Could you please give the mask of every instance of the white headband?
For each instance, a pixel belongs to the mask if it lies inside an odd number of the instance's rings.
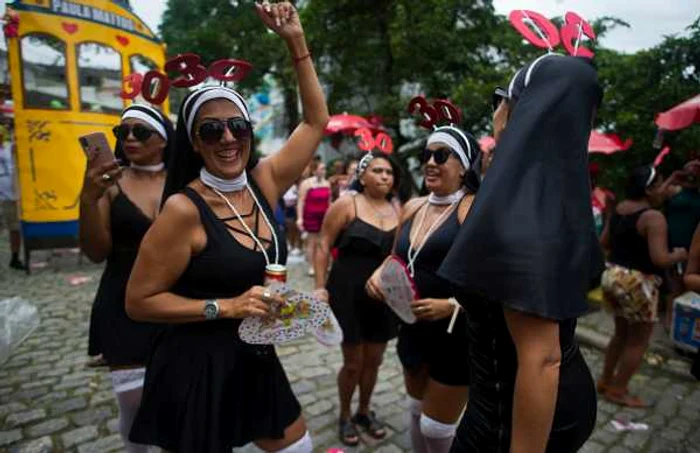
[[[466,153],[472,154],[471,146],[469,141],[463,133],[454,127],[450,127],[450,130],[460,134],[464,140],[468,148],[466,151],[458,140],[448,133],[442,128],[435,131],[428,138],[426,146],[436,143],[441,143],[450,147],[457,155],[464,168],[469,171],[472,168]]]
[[[355,173],[356,173],[356,178],[358,178],[359,179],[366,170],[368,168],[369,164],[375,157],[370,151],[366,155],[361,158],[357,165]]]
[[[157,120],[147,113],[137,109],[127,109],[121,117],[122,121],[128,118],[138,119],[145,122],[149,125],[160,135],[167,140],[167,132],[163,124]],[[139,105],[139,107],[148,109],[153,111],[157,116],[156,110],[149,107],[143,105]]]
[[[645,188],[649,186],[654,180],[656,176],[656,171],[654,167],[653,166],[649,168],[651,169],[650,175],[645,185]]]
[[[234,103],[242,113],[245,120],[250,121],[248,110],[244,100],[238,93],[231,89],[220,87],[211,87],[201,90],[203,91],[200,95],[195,94],[188,99],[182,110],[185,116],[188,137],[192,140],[192,130],[196,116],[198,111],[205,102],[216,99],[226,99]],[[194,100],[192,108],[188,111],[188,105]]]

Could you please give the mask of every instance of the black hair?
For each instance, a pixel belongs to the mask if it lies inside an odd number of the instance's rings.
[[[375,150],[368,152],[373,156],[373,160],[379,158],[388,161],[393,171],[393,183],[391,191],[387,195],[387,199],[391,200],[396,193],[401,183],[401,177],[402,171],[400,166],[392,156],[381,151]],[[348,189],[361,193],[364,191],[364,187],[358,178],[354,178]]]
[[[466,171],[464,177],[463,175],[462,183],[470,193],[476,193],[481,185],[482,161],[482,152],[477,140],[470,132],[462,131],[467,138],[470,147],[475,157],[470,162],[470,169]]]
[[[461,146],[464,151],[467,155],[466,157],[470,167],[465,173],[462,179],[462,185],[471,193],[476,193],[481,185],[482,154],[481,149],[476,139],[471,133],[458,129],[460,133],[455,130],[457,128],[453,126],[453,128],[441,128],[439,131],[447,134],[456,140]],[[462,163],[461,159],[456,155],[456,151],[452,150],[457,160]],[[425,187],[423,182],[423,189]]]
[[[163,162],[166,168],[168,168],[170,157],[174,153],[175,139],[175,131],[172,123],[168,117],[158,110],[157,110],[159,118],[154,118],[161,123],[165,129],[166,133],[165,142],[166,140],[166,145],[163,151]],[[131,163],[127,157],[123,149],[123,144],[122,140],[117,139],[115,147],[115,158],[121,162],[121,164],[127,166]],[[151,116],[154,116],[150,109],[141,109],[138,104],[133,104],[122,111],[124,112],[130,109],[136,109],[145,113]]]
[[[635,200],[644,199],[647,195],[647,190],[660,176],[657,172],[651,182],[648,181],[654,171],[653,167],[648,165],[644,166],[638,167],[633,170],[628,178],[626,189],[626,195],[628,199]]]
[[[184,108],[189,104],[187,101],[191,96],[197,96],[201,94],[201,89],[191,93],[182,101],[178,116],[176,132],[173,151],[170,156],[163,198],[164,204],[168,197],[183,190],[186,186],[199,177],[200,171],[205,164],[200,154],[194,150],[185,122]],[[248,162],[246,164],[246,170],[251,171],[257,164],[259,159],[255,151],[255,140],[251,137],[250,142],[250,149]]]

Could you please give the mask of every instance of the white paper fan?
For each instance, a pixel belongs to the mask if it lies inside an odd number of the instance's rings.
[[[301,337],[315,329],[320,328],[332,313],[328,305],[308,294],[299,292],[284,286],[277,286],[271,288],[274,293],[280,296],[286,301],[286,305],[272,304],[271,309],[275,316],[270,318],[250,317],[243,320],[238,330],[240,338],[244,341],[251,344],[281,344]]]
[[[411,309],[411,303],[418,298],[418,293],[414,282],[408,271],[407,267],[400,258],[392,255],[387,261],[383,267],[380,277],[380,290],[385,297],[385,301],[389,307],[393,310],[400,319],[409,324],[416,323],[416,318]]]
[[[322,345],[330,347],[340,345],[344,338],[342,329],[337,319],[331,310],[329,316],[320,327],[312,330],[312,334]]]

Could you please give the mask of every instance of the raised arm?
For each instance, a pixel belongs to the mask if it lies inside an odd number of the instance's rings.
[[[265,25],[283,38],[287,45],[297,78],[303,111],[303,119],[279,152],[261,161],[254,171],[264,177],[257,179],[269,201],[274,202],[298,179],[310,161],[322,138],[329,116],[323,92],[316,73],[297,11],[289,2],[273,4],[256,4],[256,11]]]
[[[126,311],[131,318],[138,321],[177,323],[205,321],[204,310],[205,301],[183,297],[172,293],[171,289],[187,267],[197,243],[206,241],[206,235],[200,227],[199,214],[195,206],[183,195],[173,195],[167,200],[162,211],[144,238],[127,286],[126,299]],[[228,318],[241,318],[249,316],[266,316],[269,312],[268,305],[262,301],[264,288],[255,285],[245,293],[218,300],[220,312],[219,317]]]
[[[112,247],[112,241],[110,223],[110,196],[109,191],[114,189],[117,179],[120,175],[121,169],[116,161],[96,166],[94,160],[90,160],[87,164],[83,185],[80,195],[79,238],[80,249],[92,262],[99,263],[105,260],[110,254]],[[109,175],[108,179],[103,178],[103,175]]]
[[[513,400],[511,445],[509,453],[544,453],[549,439],[556,406],[561,360],[561,350],[559,338],[559,324],[554,321],[515,311],[504,309],[504,317],[517,352],[517,369]]]

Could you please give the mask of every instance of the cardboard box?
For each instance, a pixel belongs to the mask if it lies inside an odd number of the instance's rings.
[[[692,352],[696,352],[700,347],[700,295],[694,292],[688,292],[673,300],[672,324],[670,336],[675,345],[685,350]]]

